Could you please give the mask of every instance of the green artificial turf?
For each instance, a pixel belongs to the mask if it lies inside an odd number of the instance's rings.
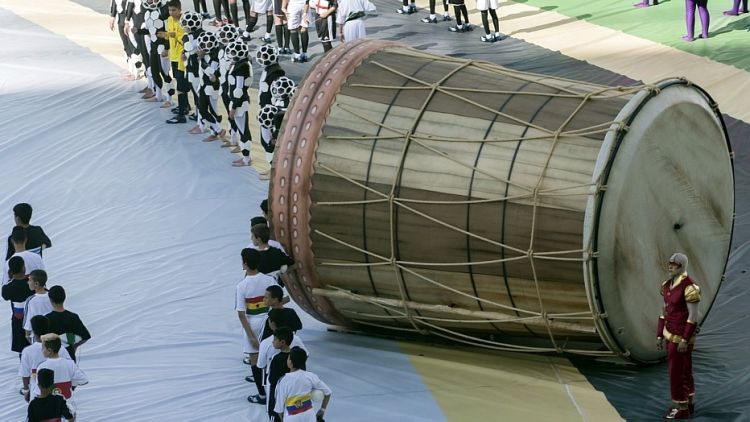
[[[514,2],[525,4],[606,27],[672,47],[719,62],[750,71],[750,14],[728,17],[723,15],[723,11],[731,8],[731,0],[709,1],[708,7],[711,17],[709,28],[709,39],[697,39],[691,44],[680,39],[686,33],[684,0],[669,0],[662,2],[657,6],[639,9],[632,7],[636,0],[513,0]],[[700,21],[696,10],[695,36],[701,35]]]

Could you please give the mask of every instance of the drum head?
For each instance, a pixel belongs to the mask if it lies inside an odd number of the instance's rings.
[[[655,350],[656,324],[663,303],[659,291],[661,282],[667,278],[666,263],[673,252],[684,252],[689,258],[688,272],[700,287],[702,294],[699,323],[703,321],[719,289],[728,256],[733,226],[734,200],[734,182],[729,143],[719,112],[711,108],[712,101],[703,91],[680,80],[670,80],[660,84],[658,93],[644,91],[634,97],[618,118],[630,127],[627,131],[609,135],[602,148],[594,175],[606,186],[589,204],[587,215],[588,248],[599,253],[588,265],[587,284],[594,311],[603,315],[597,326],[606,345],[636,361],[653,362],[664,356]]]

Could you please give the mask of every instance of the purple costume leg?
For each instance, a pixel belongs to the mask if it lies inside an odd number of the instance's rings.
[[[694,31],[695,15],[695,11],[696,5],[695,0],[685,0],[686,15],[686,19],[687,35],[683,36],[683,40],[690,42],[694,41]]]
[[[736,16],[740,14],[741,13],[747,13],[748,11],[747,4],[747,0],[734,0],[733,3],[732,9],[724,12],[724,15],[729,16]],[[742,2],[742,9],[740,9],[740,5]]]
[[[701,34],[701,38],[707,39],[709,35],[709,31],[710,17],[709,12],[707,8],[707,4],[708,0],[696,0],[698,8],[701,24],[702,29]]]
[[[634,4],[633,6],[637,8],[644,8],[649,7],[649,0],[642,0],[644,1]],[[658,0],[654,0],[653,3],[654,6],[659,5]]]

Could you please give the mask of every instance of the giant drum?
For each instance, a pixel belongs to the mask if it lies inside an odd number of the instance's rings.
[[[465,343],[503,350],[613,355],[639,362],[654,362],[664,355],[654,349],[656,321],[661,309],[659,288],[666,275],[666,263],[673,252],[682,251],[690,257],[689,271],[702,289],[699,323],[704,320],[719,290],[728,255],[733,227],[734,185],[731,149],[719,108],[704,90],[683,79],[668,79],[652,85],[611,87],[515,71],[489,63],[432,55],[387,41],[355,41],[332,50],[308,72],[288,110],[278,140],[269,197],[275,234],[298,264],[284,277],[290,294],[303,309],[324,322],[357,328],[437,335]]]

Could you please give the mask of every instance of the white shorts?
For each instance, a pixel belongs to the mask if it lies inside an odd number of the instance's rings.
[[[259,343],[264,329],[267,316],[263,315],[264,316],[254,316],[247,319],[250,325],[252,331]],[[244,341],[243,346],[243,352],[252,354],[260,352],[258,348],[253,346],[250,341],[246,333],[243,328],[243,337]]]
[[[307,17],[307,22],[303,19],[304,11],[304,6],[289,5],[287,11],[287,16],[288,28],[291,30],[296,29],[300,27],[307,28],[311,22],[314,23],[314,18],[311,13],[311,8],[308,12]]]
[[[251,11],[257,14],[265,14],[272,9],[273,5],[273,0],[254,0],[252,4]]]
[[[498,0],[477,0],[477,10],[484,11],[484,10],[493,9],[497,9],[498,7]]]

